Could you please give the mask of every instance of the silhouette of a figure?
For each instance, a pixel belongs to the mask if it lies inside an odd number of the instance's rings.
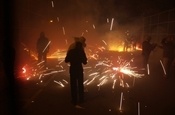
[[[161,47],[163,50],[163,64],[166,72],[164,76],[166,78],[170,77],[171,68],[174,58],[174,53],[175,47],[173,42],[173,38],[169,37],[165,37],[167,38],[163,38],[161,42],[162,46]]]
[[[45,33],[43,31],[42,33],[41,31],[40,36],[37,41],[37,48],[38,58],[38,62],[44,61],[46,64],[47,60],[47,54],[49,51],[49,41],[47,37],[45,37]]]
[[[155,49],[156,45],[157,44],[151,44],[150,42],[152,38],[150,36],[148,37],[147,38],[144,42],[143,40],[142,46],[142,50],[143,62],[143,67],[146,68],[148,63],[149,58],[151,51]]]
[[[87,64],[87,58],[85,53],[84,48],[82,43],[78,41],[79,42],[75,42],[75,47],[71,49],[69,49],[66,55],[65,60],[66,63],[70,63],[69,74],[70,72],[70,81],[71,91],[72,103],[75,105],[79,104],[77,103],[82,103],[84,100],[84,87],[83,83],[84,79],[83,68],[83,64]]]
[[[130,47],[130,42],[127,37],[124,41],[124,44],[123,51],[127,52],[129,47]]]
[[[137,43],[136,38],[132,38],[131,43],[132,41],[131,45],[132,43],[132,48],[134,52],[136,49],[136,47]]]

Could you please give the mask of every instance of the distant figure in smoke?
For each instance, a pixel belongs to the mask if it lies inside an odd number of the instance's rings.
[[[84,51],[84,47],[82,43],[83,42],[78,41],[74,43],[74,47],[69,49],[68,50],[66,55],[65,60],[66,63],[70,63],[69,74],[70,72],[70,80],[71,92],[72,102],[76,107],[78,103],[82,103],[84,100],[84,89],[83,80],[84,82],[83,68],[82,64],[87,64],[87,59],[86,55]]]
[[[163,64],[166,72],[164,76],[166,78],[170,77],[171,76],[170,72],[171,74],[171,69],[173,62],[174,58],[175,44],[174,45],[172,36],[168,36],[168,37],[163,38],[161,42],[162,45],[160,46],[163,50]]]
[[[42,33],[41,31],[40,36],[37,41],[37,48],[38,58],[38,62],[44,61],[46,65],[47,61],[47,54],[49,51],[49,41],[47,37],[45,37],[45,33],[43,31]]]
[[[143,63],[143,67],[146,68],[147,68],[147,66],[149,58],[151,51],[153,51],[155,49],[156,45],[157,44],[151,44],[150,42],[152,38],[149,36],[148,36],[145,41],[143,41],[142,45],[142,49]]]
[[[130,42],[127,38],[124,40],[124,44],[123,51],[127,52],[128,50],[129,47],[130,49]]]
[[[131,45],[132,43],[132,48],[134,52],[136,49],[136,47],[137,43],[136,38],[132,38],[131,43],[132,41]]]

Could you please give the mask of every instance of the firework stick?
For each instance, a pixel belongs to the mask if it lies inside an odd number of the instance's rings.
[[[62,27],[63,33],[64,36],[65,34],[65,29],[66,28]]]
[[[121,92],[120,105],[119,109],[121,112],[122,108],[122,104],[123,96],[123,92]]]
[[[114,18],[112,18],[111,23],[110,30],[112,30]]]
[[[140,102],[138,102],[138,115],[140,115]]]
[[[48,47],[51,42],[50,40],[44,49],[43,51],[44,53],[47,47]]]
[[[164,66],[161,60],[160,61],[161,65],[164,72],[164,75],[166,75],[166,71]]]
[[[54,2],[52,0],[51,3],[52,7],[54,7]]]
[[[148,65],[147,63],[147,73],[149,76],[150,72],[149,63]]]

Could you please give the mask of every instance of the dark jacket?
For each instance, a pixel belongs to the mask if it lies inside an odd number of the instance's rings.
[[[151,52],[156,46],[157,45],[152,44],[148,41],[144,41],[142,44],[142,55],[147,56],[149,56]]]
[[[77,41],[75,48],[73,49],[68,50],[66,57],[65,56],[65,61],[66,63],[70,63],[70,71],[74,71],[78,70],[79,71],[83,71],[82,63],[83,64],[87,64],[87,59],[86,55],[82,46],[82,43],[78,42]]]
[[[174,51],[175,47],[172,41],[166,41],[164,38],[161,43],[162,43],[163,53],[163,57],[171,59],[175,58],[174,57]]]
[[[46,52],[47,53],[49,51],[49,46],[48,47],[46,47],[48,45],[49,41],[48,38],[46,38],[45,36],[42,36],[40,38],[38,38],[38,40],[37,40],[37,50],[39,53],[43,53]],[[43,51],[45,51],[43,52]],[[45,48],[46,48],[46,49]],[[44,50],[45,49],[45,50]]]

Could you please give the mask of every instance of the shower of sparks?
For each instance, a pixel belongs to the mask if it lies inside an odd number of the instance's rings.
[[[128,68],[130,67],[126,67],[120,66],[122,67],[113,67],[113,70],[120,72],[127,75],[131,77],[134,76],[132,77],[142,78],[140,77],[144,76],[144,74],[140,74],[136,73],[137,72],[132,70],[131,71],[132,67]]]
[[[166,71],[164,66],[161,60],[160,61],[161,65],[164,73],[164,75],[166,75]]]
[[[55,2],[51,1],[51,4],[54,9],[54,3]]]
[[[44,49],[43,52],[45,52],[45,51],[48,47],[50,45],[51,41],[50,40]]]
[[[85,70],[84,75],[88,77],[86,81],[84,81],[84,85],[89,85],[93,83],[97,83],[97,85],[99,88],[99,90],[101,86],[112,80],[112,89],[116,89],[114,88],[118,86],[116,84],[117,82],[115,81],[119,81],[119,86],[128,88],[131,86],[124,80],[128,77],[126,76],[133,77],[134,77],[133,86],[136,78],[141,78],[142,74],[137,73],[137,71],[133,70],[137,67],[131,67],[131,62],[133,62],[133,57],[131,60],[127,61],[123,59],[120,57],[117,58],[117,60],[112,60],[106,57],[105,58],[101,58],[96,60],[96,63],[94,63],[94,66],[89,66],[82,68]],[[44,68],[44,63],[42,62],[38,63],[36,68],[34,68],[33,75],[30,75],[31,77],[38,76],[39,80],[45,79],[44,78],[44,77],[58,74],[62,72],[66,72],[66,70],[63,66],[62,63],[63,65],[64,60],[57,62],[58,66],[58,68],[56,68],[60,70],[57,70]],[[61,80],[67,84],[68,82],[65,80]],[[115,63],[114,65],[113,61],[117,62],[117,64]],[[94,58],[93,60],[95,60]],[[95,72],[94,70],[95,68]]]
[[[85,66],[83,67],[84,71],[85,79],[86,79],[83,84],[87,86],[95,83],[98,88],[100,89],[102,85],[104,85],[109,82],[112,83],[111,86],[112,89],[115,89],[117,86],[125,88],[123,87],[129,88],[131,84],[129,84],[126,80],[131,77],[133,77],[133,83],[132,85],[134,86],[136,77],[137,78],[140,78],[145,75],[143,74],[139,74],[138,71],[135,71],[139,68],[135,67],[133,67],[132,68],[131,63],[134,62],[134,58],[133,58],[129,60],[128,59],[126,60],[119,56],[114,59],[113,56],[108,55],[102,56],[101,55],[102,53],[107,51],[105,47],[107,46],[107,43],[103,40],[101,41],[104,43],[103,46],[99,46],[95,48],[90,49],[89,48],[87,53],[88,55],[88,61],[91,62],[91,61],[96,63],[92,63],[92,65]],[[32,74],[30,74],[30,79],[35,78],[33,77],[38,77],[41,82],[42,79],[44,83],[44,81],[43,79],[48,76],[54,76],[60,73],[67,72],[63,65],[64,60],[58,60],[58,62],[56,64],[56,69],[52,68],[53,69],[47,69],[44,64],[44,61],[37,63],[38,64],[34,67],[32,68],[34,69]],[[67,84],[69,83],[65,80],[60,80],[59,84],[63,83]],[[60,54],[61,53],[65,53],[59,51],[59,56]],[[28,77],[26,74],[26,78]],[[64,31],[64,26],[63,29]]]
[[[112,30],[113,26],[114,19],[113,17],[111,21],[110,32]]]
[[[131,65],[131,61],[132,63],[134,59],[132,57],[132,59],[128,61],[123,59],[121,57],[117,57],[119,58],[115,61],[117,61],[117,65],[113,63],[113,60],[111,60],[108,58],[100,59],[100,61],[97,57],[96,59],[92,58],[90,58],[96,60],[96,64],[95,65],[96,71],[94,72],[91,70],[88,74],[89,77],[94,76],[96,77],[90,80],[86,81],[88,85],[95,81],[93,80],[99,78],[99,83],[97,85],[99,88],[100,89],[100,86],[104,85],[104,83],[108,82],[110,79],[113,80],[113,84],[112,89],[114,89],[116,85],[116,80],[119,79],[119,83],[121,87],[129,87],[131,86],[127,83],[126,83],[124,78],[128,77],[126,76],[133,77],[134,79],[132,86],[133,85],[135,84],[135,80],[136,78],[140,78],[145,75],[143,74],[139,74],[136,70],[135,72],[136,67],[132,67]],[[88,69],[93,69],[93,67],[91,68]]]

